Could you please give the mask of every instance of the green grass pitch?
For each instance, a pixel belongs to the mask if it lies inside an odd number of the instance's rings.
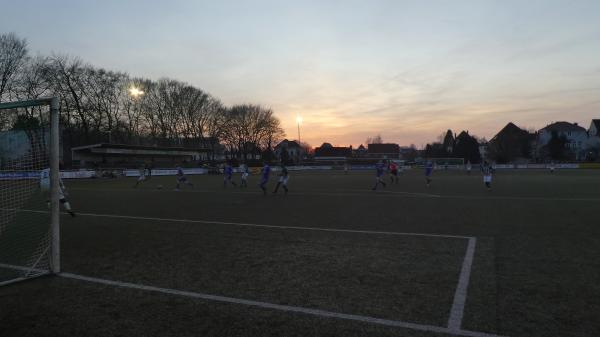
[[[479,172],[435,171],[431,187],[426,187],[422,170],[409,170],[394,184],[373,192],[374,172],[290,172],[290,193],[264,196],[257,186],[258,176],[251,176],[248,188],[223,187],[222,176],[188,176],[194,187],[175,192],[175,177],[155,177],[134,189],[135,178],[67,181],[72,207],[80,214],[74,218],[63,216],[61,238],[62,269],[64,273],[190,293],[197,293],[325,312],[410,323],[418,328],[392,326],[370,322],[220,301],[137,288],[124,287],[65,277],[49,276],[0,287],[0,336],[372,336],[414,336],[435,337],[470,334],[485,336],[599,336],[600,328],[600,170],[497,171],[490,191],[486,190]],[[447,327],[471,236],[476,239],[460,331],[421,329],[417,327]],[[274,188],[277,176],[272,176],[269,188]],[[429,234],[424,236],[393,233]]]

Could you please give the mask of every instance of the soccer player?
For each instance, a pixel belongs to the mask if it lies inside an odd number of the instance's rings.
[[[470,161],[468,161],[466,165],[466,170],[468,175],[470,175],[471,174],[472,166]]]
[[[59,188],[58,192],[59,196],[59,200],[67,212],[74,218],[76,214],[72,211],[71,206],[69,202],[66,198],[67,193],[66,192],[66,188],[61,178],[59,176]],[[49,194],[50,190],[50,168],[46,168],[40,172],[40,188],[45,192]],[[48,207],[50,207],[50,194],[47,201]]]
[[[147,164],[146,167],[146,181],[149,181],[151,179],[152,175],[153,164]]]
[[[261,179],[259,185],[259,187],[263,190],[263,194],[266,195],[267,193],[266,185],[268,182],[271,169],[267,162],[264,162],[264,165],[261,171]]]
[[[386,185],[382,178],[384,173],[384,164],[381,160],[375,165],[376,173],[376,178],[374,187],[371,189],[375,191],[380,183],[385,189]]]
[[[239,168],[242,173],[240,187],[247,187],[247,179],[249,175],[249,169],[247,165],[243,163],[242,163]]]
[[[228,182],[232,184],[230,185],[237,186],[235,182],[232,179],[233,172],[233,168],[231,164],[227,162],[224,168],[224,188],[226,188]]]
[[[139,176],[134,187],[135,188],[137,188],[140,183],[142,183],[147,180],[147,175],[146,177],[147,171],[146,166],[144,165],[142,165],[139,170]]]
[[[279,180],[273,192],[275,194],[278,190],[281,185],[284,189],[284,193],[287,194],[288,192],[288,188],[287,186],[289,178],[288,170],[284,164],[282,162],[281,166],[281,170],[279,176]]]
[[[346,163],[344,165],[344,174],[347,175],[349,170],[349,165],[350,164]]]
[[[549,166],[550,173],[553,174],[555,170],[555,166],[554,162],[551,162]]]
[[[186,176],[183,170],[179,165],[176,169],[177,170],[176,177],[176,179],[177,183],[175,191],[180,191],[180,185],[181,183],[186,184],[186,185],[191,187],[192,188],[194,187],[192,183],[188,181]]]
[[[432,161],[427,161],[425,166],[425,170],[426,186],[429,187],[432,181],[431,176],[432,175],[434,166]]]
[[[491,190],[492,176],[492,174],[493,170],[491,165],[486,161],[483,165],[482,167],[483,179],[485,185],[488,190]]]
[[[391,161],[389,165],[390,177],[391,183],[398,183],[398,166],[395,162]]]

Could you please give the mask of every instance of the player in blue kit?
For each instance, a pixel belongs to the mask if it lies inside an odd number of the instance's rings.
[[[176,170],[177,170],[176,177],[177,183],[176,187],[176,191],[179,191],[180,189],[180,184],[183,183],[192,188],[193,188],[193,184],[187,180],[187,178],[182,168],[181,167],[177,167]]]
[[[259,186],[263,190],[263,194],[266,195],[267,193],[266,185],[268,182],[271,169],[267,162],[265,162],[263,167],[261,171],[261,178]]]
[[[234,186],[237,186],[235,182],[232,179],[233,172],[233,168],[231,164],[229,163],[227,163],[224,168],[224,188],[226,187],[228,183],[229,183]]]
[[[425,170],[426,186],[429,187],[432,181],[431,176],[432,175],[434,166],[432,161],[427,161],[425,166]]]
[[[380,160],[375,166],[376,172],[376,179],[375,184],[372,190],[376,190],[379,184],[381,184],[385,189],[386,185],[386,184],[383,180],[383,178],[385,167],[384,163]]]

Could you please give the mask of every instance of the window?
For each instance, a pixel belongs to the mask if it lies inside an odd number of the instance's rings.
[[[566,134],[570,137],[571,136],[571,132],[570,131]]]

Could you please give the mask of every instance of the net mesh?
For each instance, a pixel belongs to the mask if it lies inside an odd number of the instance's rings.
[[[48,107],[31,107],[6,110],[0,109],[0,235],[0,285],[48,273],[50,269],[51,239],[51,216],[48,204],[50,197],[50,188],[41,188],[46,185],[40,184],[40,175],[42,170],[49,168],[50,150],[50,115]]]

